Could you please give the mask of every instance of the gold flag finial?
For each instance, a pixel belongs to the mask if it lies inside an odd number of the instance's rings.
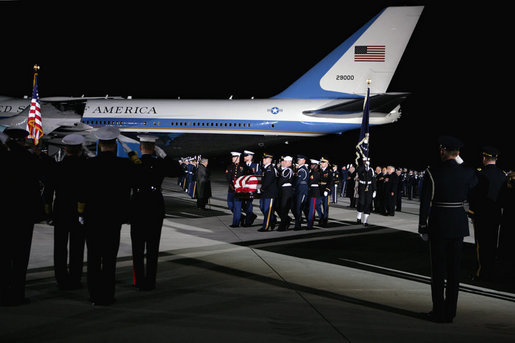
[[[367,79],[367,85],[369,86],[371,84],[371,80],[369,79]]]
[[[36,73],[39,71],[40,67],[39,65],[35,64],[33,68]]]

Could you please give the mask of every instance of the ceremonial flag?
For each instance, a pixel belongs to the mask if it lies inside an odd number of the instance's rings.
[[[356,165],[359,165],[359,159],[368,158],[369,154],[369,101],[370,89],[371,88],[367,87],[367,92],[364,103],[363,111],[363,115],[361,127],[359,140],[356,146]]]
[[[30,133],[27,138],[34,138],[34,143],[36,146],[39,142],[39,139],[43,134],[41,110],[38,91],[37,80],[38,73],[35,71],[33,85],[33,90],[31,102],[30,109],[28,117],[26,130]]]

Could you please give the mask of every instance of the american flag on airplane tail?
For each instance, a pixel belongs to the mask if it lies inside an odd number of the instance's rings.
[[[39,138],[43,135],[42,120],[41,113],[41,109],[39,101],[39,96],[38,92],[37,79],[38,74],[36,72],[34,75],[34,83],[31,103],[28,117],[26,130],[30,133],[27,138],[33,138],[36,146],[39,142]]]
[[[385,62],[385,45],[366,45],[362,46],[355,46],[354,57],[354,62]]]

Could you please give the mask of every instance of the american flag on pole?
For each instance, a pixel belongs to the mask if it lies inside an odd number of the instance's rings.
[[[39,101],[39,96],[38,92],[37,79],[37,71],[34,75],[34,81],[32,97],[29,114],[28,117],[26,130],[30,133],[27,138],[34,138],[34,143],[36,146],[39,142],[39,138],[43,135],[42,120],[41,113],[41,109]]]
[[[354,62],[385,62],[386,49],[384,45],[365,45],[363,46],[355,46],[354,58]]]

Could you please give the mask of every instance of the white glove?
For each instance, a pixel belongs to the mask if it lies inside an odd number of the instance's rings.
[[[118,140],[122,146],[125,152],[128,153],[132,151],[132,149],[124,142],[120,140]]]
[[[458,155],[456,158],[456,162],[459,164],[463,164],[464,162],[464,160]]]
[[[154,149],[156,153],[159,157],[164,159],[167,155],[165,151],[160,147],[156,145],[155,144],[155,148]]]
[[[83,216],[79,216],[78,219],[78,221],[80,225],[84,225],[84,218]]]
[[[421,237],[423,241],[427,242],[429,237],[428,238],[428,234],[420,234],[420,238]]]
[[[374,191],[372,196],[373,196],[374,199],[376,196],[376,191]]]
[[[324,196],[328,196],[328,192],[326,191],[322,194],[324,194]]]

